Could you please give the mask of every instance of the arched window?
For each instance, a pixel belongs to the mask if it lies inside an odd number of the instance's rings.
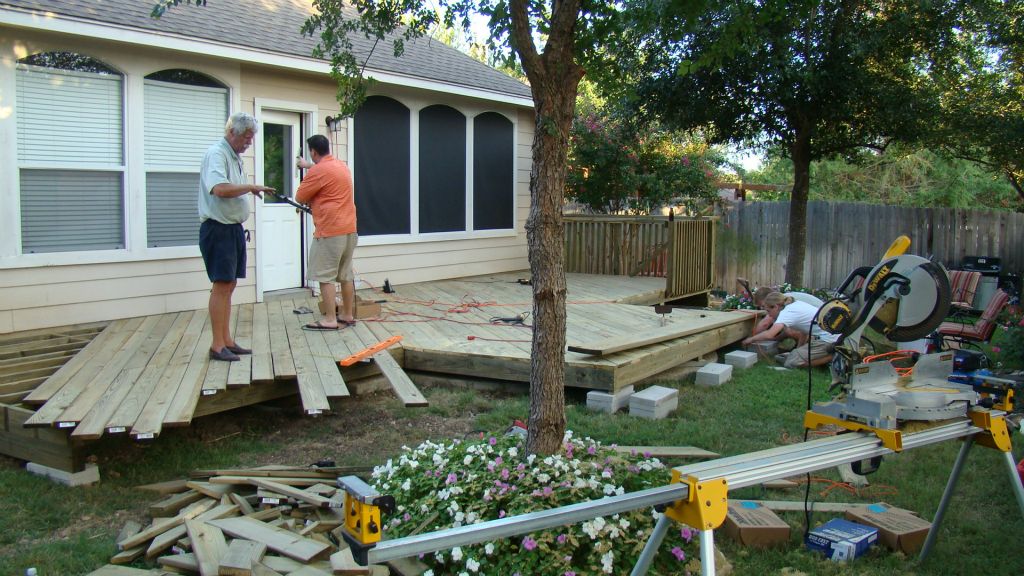
[[[197,245],[199,223],[196,197],[199,185],[199,170],[205,150],[223,136],[228,112],[228,90],[217,81],[199,72],[180,69],[168,69],[147,75],[144,82],[144,94],[147,237],[145,245],[152,247]]]
[[[494,112],[487,112],[474,117],[473,147],[473,230],[511,229],[513,225],[514,191],[514,138],[512,122],[502,115]]]
[[[25,57],[18,61],[16,75],[16,104],[22,253],[42,253],[68,251],[122,249],[125,245],[124,207],[124,150],[123,75],[100,61],[84,55],[70,52],[46,52]]]
[[[354,155],[354,179],[359,235],[410,234],[410,112],[406,106],[391,98],[380,96],[370,96],[355,114]]]
[[[466,230],[466,118],[462,113],[448,106],[432,105],[419,111],[419,233],[462,231]]]

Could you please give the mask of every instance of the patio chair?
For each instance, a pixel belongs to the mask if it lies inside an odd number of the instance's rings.
[[[977,347],[978,343],[989,342],[997,325],[996,321],[999,314],[1009,301],[1010,297],[1008,293],[1002,290],[998,289],[977,321],[972,324],[951,321],[943,322],[936,331],[943,340],[944,344],[956,343],[959,347]]]
[[[968,311],[973,309],[973,303],[979,282],[981,278],[981,273],[976,271],[953,270],[948,271],[951,293],[951,310]]]

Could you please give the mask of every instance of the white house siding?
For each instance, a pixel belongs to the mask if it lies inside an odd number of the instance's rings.
[[[325,76],[242,63],[200,55],[66,35],[0,27],[0,333],[202,308],[207,304],[209,285],[197,247],[146,248],[145,172],[143,152],[143,78],[151,72],[178,67],[204,73],[230,87],[229,109],[254,113],[255,102],[293,102],[310,104],[317,110],[316,131],[326,134],[325,117],[337,115],[334,84]],[[75,51],[98,59],[125,74],[125,209],[127,249],[112,251],[17,255],[19,218],[16,120],[14,116],[15,66],[18,59],[39,51]],[[415,109],[421,105],[448,104],[470,116],[486,111],[500,112],[513,121],[516,141],[515,229],[511,232],[437,241],[413,237],[376,243],[367,238],[356,252],[355,268],[359,279],[378,287],[387,279],[394,283],[407,283],[528,268],[525,222],[528,213],[533,110],[464,97],[378,84],[377,92],[397,99]],[[253,241],[249,247],[247,277],[239,282],[233,302],[243,303],[256,301],[256,260]],[[338,134],[328,134],[339,157],[349,158],[349,135],[345,123]],[[255,174],[252,148],[244,156],[247,174]],[[69,129],[74,125],[74,111],[54,111],[67,117]],[[246,228],[255,228],[255,218],[249,218]]]

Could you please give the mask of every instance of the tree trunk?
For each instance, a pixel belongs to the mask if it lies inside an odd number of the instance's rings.
[[[513,0],[510,4],[512,15],[512,42],[530,82],[535,108],[535,132],[532,150],[531,203],[526,227],[533,292],[532,316],[534,325],[531,350],[530,407],[528,426],[527,452],[541,454],[552,454],[559,450],[565,433],[565,378],[566,286],[563,261],[564,233],[562,210],[569,137],[579,82],[584,72],[574,59],[574,28],[579,9],[579,0],[564,0],[555,4],[550,31],[543,54],[537,54],[529,28],[525,0]]]
[[[806,249],[807,207],[809,188],[809,173],[811,157],[810,148],[810,137],[807,130],[798,128],[794,144],[790,149],[794,173],[794,182],[791,195],[789,219],[789,243],[788,254],[785,266],[785,281],[795,288],[803,287],[804,279],[803,275]]]

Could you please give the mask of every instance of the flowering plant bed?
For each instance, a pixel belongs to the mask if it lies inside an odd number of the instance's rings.
[[[568,431],[559,454],[549,456],[525,455],[525,441],[520,435],[482,437],[473,441],[427,442],[415,448],[404,447],[401,456],[375,468],[370,481],[379,492],[395,496],[397,512],[385,522],[385,537],[392,538],[478,523],[665,485],[671,474],[659,460],[640,454],[621,454],[589,438],[575,439]],[[630,573],[660,514],[646,508],[549,530],[428,554],[420,559],[432,568],[426,575],[575,576]],[[679,575],[700,571],[694,530],[679,525],[665,537],[650,573]]]

